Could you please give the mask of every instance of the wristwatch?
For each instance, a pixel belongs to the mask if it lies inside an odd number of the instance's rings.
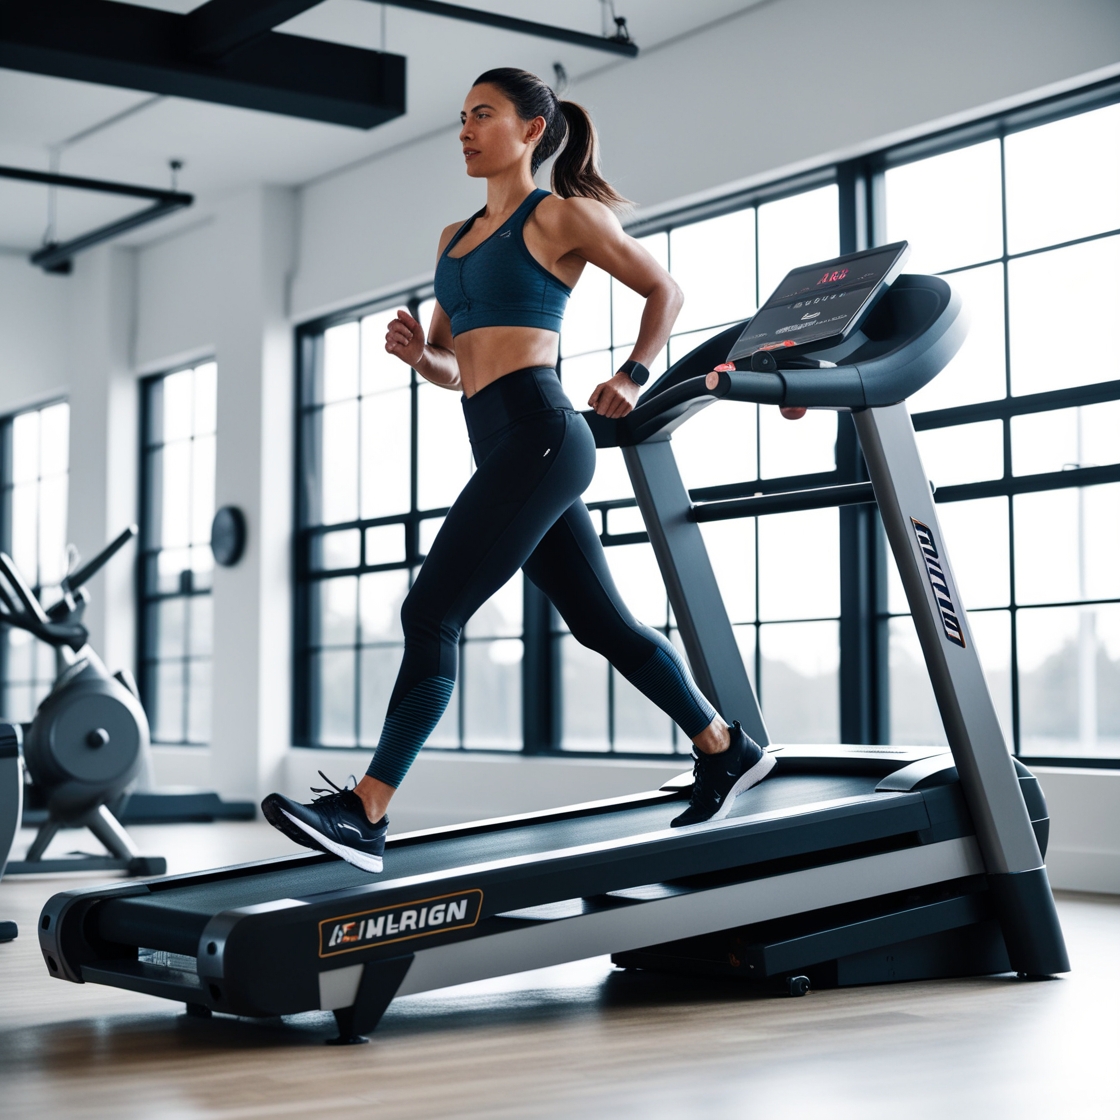
[[[632,360],[628,360],[620,365],[618,372],[627,374],[637,385],[642,386],[647,382],[650,376],[650,371],[646,366],[639,362]]]

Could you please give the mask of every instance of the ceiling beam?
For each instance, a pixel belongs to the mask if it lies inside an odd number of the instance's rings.
[[[210,0],[185,15],[188,48],[196,57],[215,60],[260,37],[286,21],[319,4],[323,0]]]
[[[447,18],[490,26],[536,37],[545,38],[629,57],[637,57],[639,49],[625,29],[625,20],[615,20],[619,30],[613,38],[569,29],[434,0],[384,0],[391,6],[413,10]]]
[[[405,60],[402,56],[265,31],[219,60],[200,59],[192,53],[191,17],[109,0],[35,0],[31,2],[0,2],[0,67],[216,103],[366,129],[400,116],[405,112]],[[251,22],[243,10],[239,27],[243,30]]]

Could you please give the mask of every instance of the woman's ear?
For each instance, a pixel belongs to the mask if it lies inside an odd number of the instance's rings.
[[[547,128],[547,122],[543,116],[538,116],[529,121],[526,136],[526,141],[530,143],[534,143],[540,140],[543,136]]]

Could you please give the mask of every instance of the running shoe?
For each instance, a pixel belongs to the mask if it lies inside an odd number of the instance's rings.
[[[295,842],[307,847],[336,855],[362,870],[371,873],[381,873],[388,818],[383,816],[376,824],[371,824],[361,801],[351,788],[339,787],[319,771],[331,789],[312,789],[318,796],[309,804],[301,804],[277,793],[270,794],[262,802],[262,811],[267,821]]]
[[[728,815],[736,798],[741,794],[764,779],[774,766],[776,758],[753,741],[736,721],[730,730],[731,742],[727,750],[716,755],[694,751],[694,782],[689,807],[670,822],[672,827],[677,827],[722,819]]]

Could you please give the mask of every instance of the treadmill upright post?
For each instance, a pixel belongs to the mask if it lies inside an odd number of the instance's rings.
[[[1012,967],[1019,972],[1036,976],[1067,972],[1070,966],[1044,864],[955,581],[906,403],[854,412],[853,417],[885,527],[907,597],[966,802],[970,810]]]
[[[748,735],[763,747],[771,743],[758,702],[745,670],[741,656],[698,524],[690,518],[691,504],[667,435],[622,449],[638,502],[698,687],[727,721],[738,720]]]
[[[369,1040],[363,1036],[376,1027],[398,990],[414,959],[413,953],[404,956],[368,962],[364,965],[354,1004],[349,1007],[335,1010],[334,1014],[340,1035],[329,1042],[334,1045],[362,1044]]]

